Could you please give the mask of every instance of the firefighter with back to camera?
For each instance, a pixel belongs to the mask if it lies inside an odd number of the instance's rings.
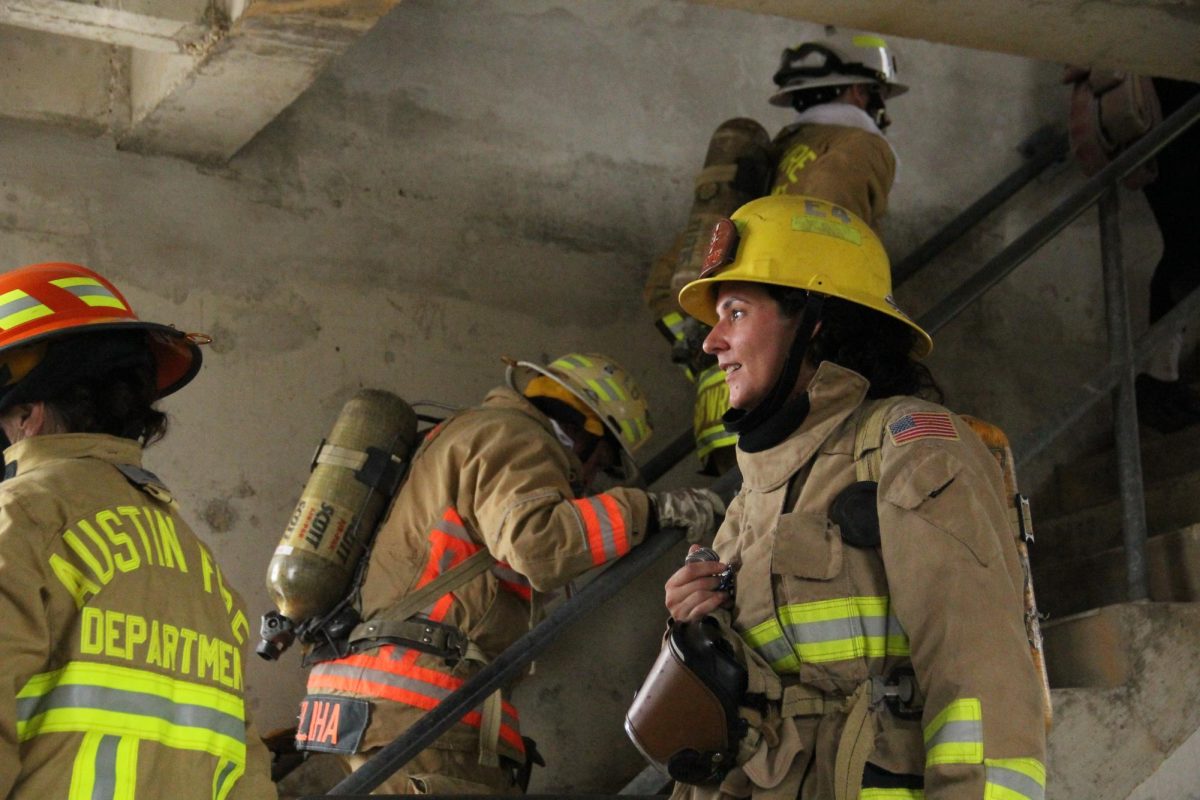
[[[559,588],[586,571],[619,558],[659,527],[684,527],[693,541],[711,533],[724,506],[716,495],[702,488],[657,492],[622,486],[590,495],[587,488],[602,470],[617,471],[629,480],[637,476],[632,457],[651,434],[646,401],[628,373],[608,357],[571,353],[544,366],[522,361],[508,366],[508,386],[492,390],[482,405],[454,414],[431,430],[421,444],[375,538],[361,590],[361,622],[334,652],[315,650],[296,741],[302,749],[337,753],[355,770],[522,635],[539,619],[539,595]],[[509,794],[523,792],[535,752],[520,731],[517,710],[507,701],[507,690],[498,691],[378,788],[381,793]]]
[[[681,762],[675,797],[834,798],[997,798],[1042,800],[1045,783],[1045,712],[1040,679],[1026,628],[1022,569],[999,468],[992,454],[963,418],[924,398],[941,394],[919,360],[933,347],[930,337],[900,310],[892,297],[887,256],[871,228],[843,208],[812,198],[781,196],[752,201],[717,227],[704,274],[682,290],[680,304],[713,328],[704,343],[728,378],[732,408],[726,419],[739,436],[737,455],[744,483],[712,545],[718,559],[687,562],[665,584],[666,604],[676,627],[720,628],[728,661],[745,672],[727,671],[738,708],[724,754]],[[718,582],[731,566],[736,570],[732,590]]]
[[[724,376],[700,346],[707,329],[701,322],[682,313],[676,299],[681,288],[698,275],[713,223],[748,201],[767,194],[795,194],[821,198],[845,208],[877,229],[885,211],[896,168],[895,153],[883,134],[889,123],[884,102],[908,90],[896,80],[896,60],[882,38],[872,34],[836,34],[783,50],[780,67],[773,77],[778,91],[769,99],[773,105],[794,108],[798,115],[771,140],[762,125],[748,118],[733,118],[719,126],[710,143],[703,170],[697,178],[694,201],[687,225],[669,250],[653,263],[643,292],[660,331],[672,344],[672,354],[696,385],[694,431],[698,456],[706,474],[721,474],[733,465],[736,436],[725,428],[720,418],[729,407]]]
[[[41,799],[152,798],[275,798],[267,751],[248,720],[243,679],[243,647],[250,630],[244,608],[210,551],[189,528],[169,488],[141,465],[143,448],[164,436],[167,418],[152,403],[188,384],[200,367],[202,337],[138,319],[122,294],[99,274],[75,265],[49,262],[0,274],[0,424],[9,443],[0,491],[0,616],[5,622],[0,658],[8,688],[0,712],[0,797]]]

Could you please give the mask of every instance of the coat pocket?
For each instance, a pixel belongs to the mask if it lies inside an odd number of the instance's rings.
[[[842,571],[843,556],[841,539],[836,528],[825,515],[796,512],[780,515],[774,534],[772,548],[772,572],[782,578],[794,577],[809,580],[828,581],[838,576]]]

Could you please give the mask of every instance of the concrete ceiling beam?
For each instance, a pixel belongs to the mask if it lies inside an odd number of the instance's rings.
[[[257,0],[220,36],[210,40],[204,53],[193,57],[135,52],[131,72],[131,126],[118,139],[119,147],[137,152],[170,154],[205,162],[225,162],[297,98],[313,81],[332,58],[341,54],[400,0]]]
[[[118,9],[63,0],[5,0],[0,6],[0,23],[13,26],[157,53],[183,54],[199,52],[213,33],[213,26],[199,21],[176,20]]]
[[[1099,66],[1147,75],[1200,81],[1200,3],[1190,0],[989,0],[985,2],[947,2],[943,0],[690,0],[695,3],[815,22],[1049,61]]]

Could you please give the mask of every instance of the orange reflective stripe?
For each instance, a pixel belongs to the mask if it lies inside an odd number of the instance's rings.
[[[585,538],[592,556],[593,564],[598,566],[606,562],[599,520],[591,501],[587,498],[572,501],[581,517],[584,527]]]
[[[359,696],[385,699],[425,710],[431,710],[448,695],[463,685],[464,680],[417,664],[418,651],[386,644],[373,654],[357,654],[316,665],[310,674],[307,686],[309,694],[332,690]],[[524,752],[524,745],[519,732],[519,714],[514,706],[502,701],[501,738],[518,751]],[[473,727],[480,727],[483,715],[474,709],[464,715],[460,721]]]
[[[454,508],[450,506],[445,512],[442,519],[429,535],[431,545],[429,559],[415,587],[420,588],[483,548],[470,538],[460,517]],[[447,592],[425,610],[426,616],[433,621],[440,622],[445,618],[454,602],[454,594]]]
[[[505,562],[498,562],[492,566],[491,571],[497,578],[501,587],[527,601],[532,600],[532,589],[527,579],[514,570]]]
[[[572,501],[580,515],[584,526],[585,537],[594,565],[600,565],[625,555],[630,549],[625,522],[619,505],[614,498],[606,494],[601,494]]]
[[[613,543],[618,557],[627,554],[630,548],[624,519],[619,506],[614,498],[606,493],[598,496],[607,513],[612,530]]]

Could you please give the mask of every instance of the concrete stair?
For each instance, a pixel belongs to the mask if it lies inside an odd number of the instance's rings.
[[[1040,610],[1057,618],[1125,600],[1125,560],[1121,529],[1121,508],[1116,496],[1116,468],[1113,453],[1104,453],[1059,470],[1056,479],[1057,499],[1052,501],[1062,514],[1049,520],[1034,509],[1035,544],[1031,547],[1031,557]],[[1172,435],[1147,440],[1142,447],[1148,531],[1147,568],[1152,601],[1200,601],[1200,494],[1200,425]]]
[[[1126,603],[1127,592],[1114,454],[1104,453],[1060,469],[1055,476],[1059,516],[1050,520],[1034,508],[1036,539],[1031,555],[1040,609],[1051,617],[1042,625],[1056,721],[1049,738],[1047,799],[1065,800],[1200,800],[1200,613],[1200,462],[1200,426],[1171,435],[1143,440],[1142,452],[1149,538],[1146,551],[1150,602]]]
[[[1200,797],[1200,696],[1200,604],[1151,602],[1109,606],[1048,624],[1044,630],[1056,721],[1049,737],[1047,800],[1186,800]]]

